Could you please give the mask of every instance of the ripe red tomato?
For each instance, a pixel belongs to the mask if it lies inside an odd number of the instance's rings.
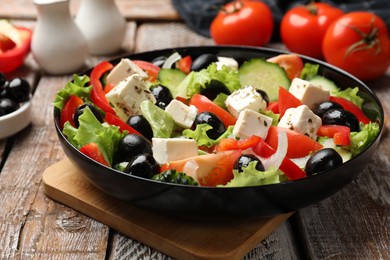
[[[343,12],[339,9],[325,3],[314,3],[304,6],[297,6],[286,12],[282,19],[280,29],[281,38],[283,42],[290,51],[306,55],[315,58],[323,59],[322,48],[322,44],[323,38],[328,28],[335,20],[343,15]]]
[[[237,45],[262,46],[269,42],[271,38],[274,26],[273,16],[269,7],[264,3],[256,1],[234,1],[225,5],[218,13],[212,22],[210,28],[210,33],[212,38],[216,44]]]
[[[292,80],[297,77],[299,77],[304,66],[303,59],[302,61],[301,57],[296,54],[281,54],[267,59],[268,62],[278,63],[277,64],[285,70],[289,79]]]
[[[369,12],[352,12],[344,15],[331,25],[325,35],[323,43],[323,51],[326,61],[331,64],[341,68],[352,74],[362,80],[371,80],[383,75],[386,71],[390,64],[390,41],[386,25],[382,19],[374,14]]]

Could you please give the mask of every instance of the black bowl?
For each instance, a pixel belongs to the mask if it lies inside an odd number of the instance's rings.
[[[336,169],[298,180],[275,184],[251,187],[224,188],[187,186],[163,183],[128,175],[100,164],[88,158],[71,145],[60,131],[59,124],[59,111],[55,108],[54,113],[55,128],[62,146],[67,156],[81,171],[91,183],[104,192],[114,197],[128,202],[136,206],[189,216],[210,216],[214,215],[235,216],[255,216],[266,217],[291,212],[308,206],[324,199],[338,191],[358,176],[368,163],[379,143],[380,134],[365,151]],[[167,56],[177,51],[182,55],[189,55],[196,57],[204,53],[212,53],[223,56],[236,58],[240,62],[253,58],[266,58],[287,52],[264,48],[254,48],[230,46],[206,46],[204,47],[191,47],[160,50],[126,56],[129,58],[150,61],[159,56]],[[305,62],[320,64],[320,74],[334,81],[338,86],[353,87],[359,87],[360,94],[365,100],[364,111],[373,120],[377,120],[380,124],[382,133],[384,115],[383,108],[375,94],[361,81],[349,74],[326,63],[305,56],[301,56]],[[110,61],[114,64],[118,63],[120,59]],[[89,74],[90,70],[83,73],[81,74]]]

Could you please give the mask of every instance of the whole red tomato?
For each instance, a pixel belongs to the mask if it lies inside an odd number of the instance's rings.
[[[368,80],[377,78],[385,73],[390,64],[390,42],[387,28],[383,20],[374,14],[369,12],[352,12],[344,15],[331,25],[325,35],[323,43],[323,51],[326,61],[331,64],[341,68],[354,75],[362,80]]]
[[[210,33],[212,38],[216,44],[237,45],[262,46],[269,42],[271,38],[274,26],[273,16],[269,7],[264,3],[256,1],[234,1],[227,4],[220,10],[212,22],[210,28]]]
[[[325,3],[311,3],[307,5],[293,7],[293,8],[286,12],[281,21],[280,32],[282,41],[290,51],[306,55],[314,58],[323,59],[322,48],[322,41],[327,29],[335,20],[343,15],[343,12],[339,9]]]

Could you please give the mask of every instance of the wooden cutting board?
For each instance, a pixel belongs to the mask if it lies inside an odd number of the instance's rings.
[[[168,216],[155,211],[138,208],[127,203],[109,196],[96,188],[79,173],[79,169],[74,166],[67,158],[46,169],[42,176],[44,191],[47,196],[107,225],[112,228],[155,249],[175,258],[182,259],[240,259],[249,252],[270,234],[273,230],[290,217],[292,213],[266,218],[251,218],[235,220],[217,221],[199,221]]]

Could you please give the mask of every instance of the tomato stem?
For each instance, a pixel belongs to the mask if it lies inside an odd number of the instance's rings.
[[[233,9],[231,10],[229,10],[225,7],[224,6],[220,8],[221,11],[226,13],[227,14],[231,14],[237,12],[242,9],[242,8],[244,5],[243,1],[239,0],[235,0],[232,5]]]
[[[315,6],[315,1],[311,0],[310,0],[308,4],[307,3],[306,8],[311,14],[315,15],[318,15],[318,9],[316,5]]]
[[[375,17],[372,17],[370,24],[370,28],[369,33],[365,33],[358,29],[357,27],[353,26],[345,26],[351,29],[361,36],[362,39],[351,45],[347,50],[345,57],[354,52],[365,50],[374,49],[375,47],[375,55],[377,55],[380,53],[381,49],[380,41],[377,37],[379,28],[374,26]]]

